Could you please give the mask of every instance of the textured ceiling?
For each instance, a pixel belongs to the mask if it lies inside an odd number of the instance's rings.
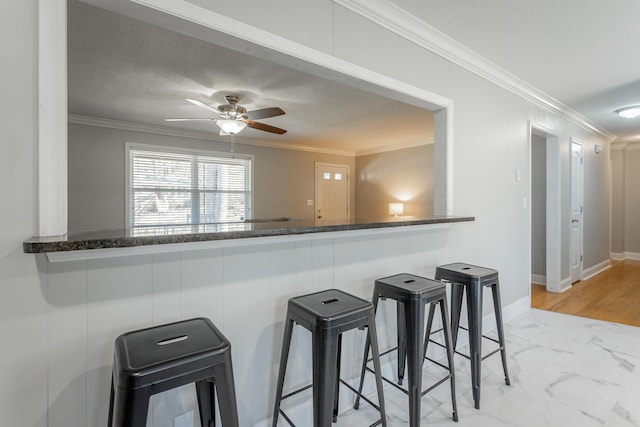
[[[615,134],[622,140],[640,140],[640,119],[632,120],[622,119],[613,112],[618,108],[640,103],[640,1],[633,0],[431,0],[392,0],[395,4],[443,33]]]
[[[432,135],[432,115],[425,110],[315,77],[281,66],[204,43],[200,41],[70,0],[69,5],[69,104],[71,113],[166,126],[163,117],[206,116],[206,112],[184,101],[187,96],[220,105],[225,94],[236,93],[243,97],[241,103],[249,109],[279,106],[288,114],[263,121],[289,130],[279,141],[359,151],[373,145],[430,139]],[[388,0],[497,65],[576,111],[617,136],[619,141],[640,141],[640,120],[620,119],[613,110],[640,103],[640,1],[634,0],[446,0]],[[214,123],[178,124],[174,125],[202,131],[216,131]],[[243,138],[274,137],[250,129],[240,134]],[[391,111],[396,111],[403,116],[402,131]]]
[[[224,96],[230,94],[241,95],[240,104],[249,110],[277,106],[285,111],[287,115],[259,120],[264,123],[286,129],[288,133],[281,136],[246,128],[235,140],[265,138],[269,140],[327,149],[336,149],[356,152],[390,144],[408,144],[429,141],[433,136],[433,115],[430,111],[346,86],[164,29],[76,1],[72,0],[68,2],[68,50],[69,110],[71,114],[160,126],[168,126],[217,134],[218,129],[214,122],[164,122],[163,118],[200,118],[213,117],[205,110],[187,102],[184,98],[192,98],[214,105],[225,104]]]

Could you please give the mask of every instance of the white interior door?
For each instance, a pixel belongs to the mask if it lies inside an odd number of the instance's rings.
[[[349,165],[340,165],[320,163],[316,163],[316,176],[315,180],[316,194],[316,212],[315,225],[329,225],[345,223],[349,218]]]
[[[581,143],[572,140],[571,143],[571,241],[571,283],[581,280],[583,259],[582,254],[583,214],[583,147]]]

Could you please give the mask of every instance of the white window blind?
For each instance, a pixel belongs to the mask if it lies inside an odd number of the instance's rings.
[[[189,225],[214,224],[240,222],[251,217],[251,159],[236,156],[193,154],[129,148],[129,221],[131,227],[158,226],[170,226],[177,230]]]

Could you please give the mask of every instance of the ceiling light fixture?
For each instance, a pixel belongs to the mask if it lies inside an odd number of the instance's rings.
[[[228,134],[233,135],[238,133],[244,129],[247,125],[247,123],[239,120],[217,120],[216,123],[220,128],[224,132]]]
[[[636,106],[632,106],[619,109],[615,111],[617,114],[624,118],[631,119],[640,116],[640,105],[634,105]]]

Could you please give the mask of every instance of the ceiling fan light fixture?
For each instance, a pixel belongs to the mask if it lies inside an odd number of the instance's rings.
[[[615,111],[617,114],[624,118],[631,119],[640,116],[640,105],[634,105],[636,106],[632,106],[619,109]]]
[[[217,120],[216,122],[220,129],[228,134],[233,135],[238,133],[242,131],[247,125],[247,123],[242,121],[236,120]]]

